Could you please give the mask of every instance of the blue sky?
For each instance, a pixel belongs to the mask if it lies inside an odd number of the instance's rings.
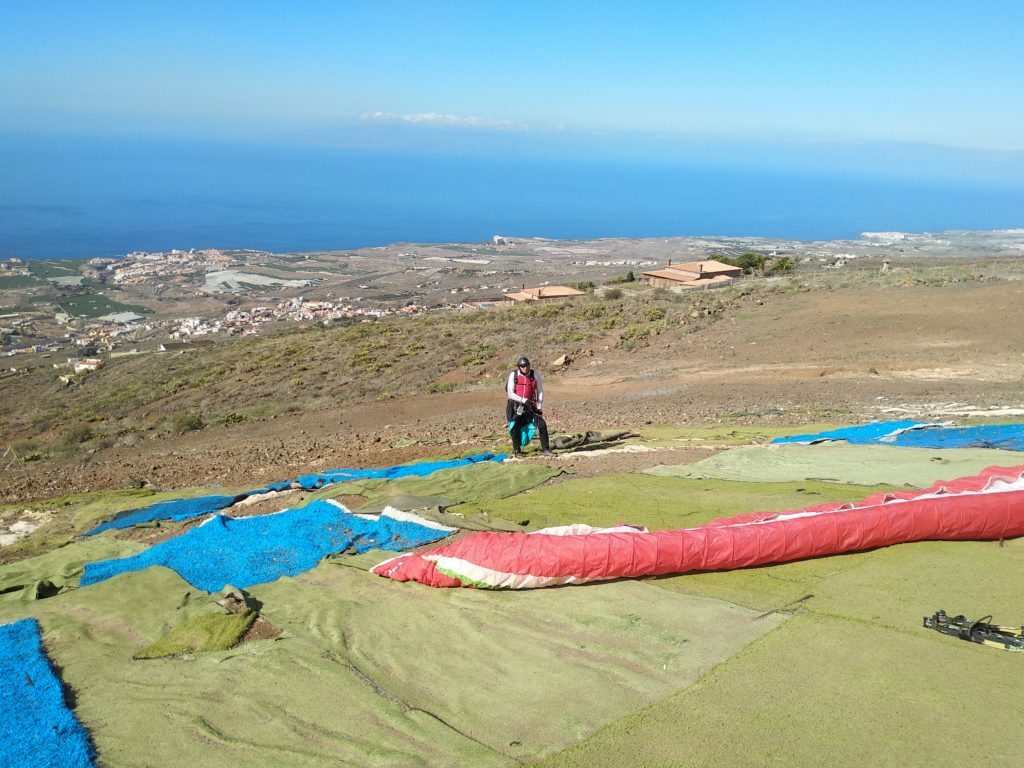
[[[565,150],[582,145],[597,153],[626,154],[644,146],[666,150],[713,144],[725,156],[732,146],[761,147],[845,147],[913,145],[963,148],[997,158],[1024,152],[1024,58],[1020,54],[1024,2],[1002,2],[749,2],[401,2],[348,0],[336,2],[125,2],[0,0],[0,129],[11,132],[162,135],[420,149],[473,145],[498,151]]]

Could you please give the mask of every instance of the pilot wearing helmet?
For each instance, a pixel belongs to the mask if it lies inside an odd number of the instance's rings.
[[[513,456],[520,456],[523,445],[529,440],[524,439],[524,432],[532,422],[540,439],[541,450],[545,456],[554,456],[549,447],[547,425],[542,416],[543,386],[539,372],[533,370],[529,359],[523,355],[517,362],[516,369],[510,372],[507,380],[506,389],[508,400],[506,408],[506,420],[510,425],[509,429],[513,444]]]

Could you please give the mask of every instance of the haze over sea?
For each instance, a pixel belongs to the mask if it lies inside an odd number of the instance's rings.
[[[212,247],[296,251],[345,249],[401,242],[469,242],[489,239],[493,234],[561,238],[702,236],[764,236],[807,240],[853,238],[861,231],[929,231],[1008,228],[1024,226],[1024,185],[999,178],[968,182],[951,175],[910,179],[887,173],[877,164],[863,172],[853,163],[827,169],[730,165],[720,155],[708,162],[677,156],[660,161],[655,153],[611,160],[575,155],[465,154],[385,149],[342,149],[183,139],[7,137],[0,143],[0,257],[51,258],[111,256],[128,252]]]

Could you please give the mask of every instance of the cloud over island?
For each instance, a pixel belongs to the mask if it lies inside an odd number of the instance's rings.
[[[515,128],[520,127],[510,121],[493,119],[480,117],[438,113],[424,113],[402,114],[380,111],[362,114],[360,119],[365,122],[382,122],[433,126],[456,127],[491,128]]]

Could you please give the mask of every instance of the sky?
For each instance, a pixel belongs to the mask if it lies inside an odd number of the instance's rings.
[[[767,156],[812,159],[825,151],[833,162],[904,162],[919,152],[923,169],[938,153],[960,165],[1024,166],[1024,58],[1020,54],[1024,2],[866,1],[843,3],[722,0],[661,2],[487,2],[411,0],[268,2],[262,0],[146,3],[87,0],[0,0],[0,131],[11,133],[161,136],[441,151],[580,152],[622,156],[645,151],[685,156],[695,150],[763,161]]]

